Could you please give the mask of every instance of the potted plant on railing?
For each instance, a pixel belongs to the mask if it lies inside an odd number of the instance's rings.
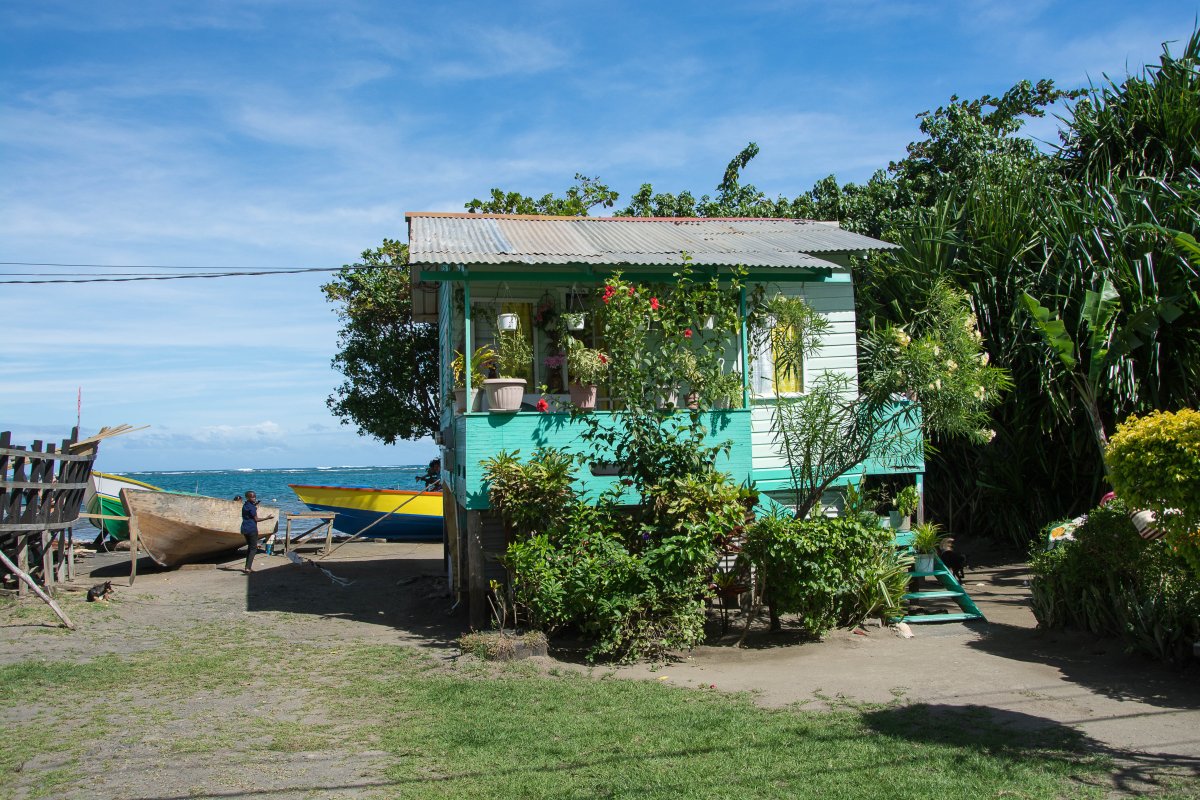
[[[519,326],[515,330],[501,331],[499,335],[499,353],[495,361],[498,377],[484,380],[483,384],[487,394],[490,412],[511,413],[520,409],[527,384],[526,379],[518,376],[527,372],[532,362],[532,347]]]
[[[889,514],[890,527],[895,530],[908,531],[911,527],[911,517],[917,510],[920,500],[920,494],[915,486],[907,486],[898,493],[892,502],[893,509]]]
[[[935,523],[930,522],[919,524],[913,528],[911,545],[916,554],[916,561],[914,567],[914,571],[922,573],[930,573],[934,572],[936,553],[946,539],[941,534],[940,527]]]
[[[743,382],[741,372],[734,371],[726,374],[721,374],[713,379],[710,391],[712,398],[712,404],[714,409],[727,409],[741,406],[743,391]]]
[[[471,378],[472,388],[469,403],[467,397],[465,375],[466,367],[464,354],[457,351],[451,364],[454,381],[455,407],[459,413],[468,410],[477,411],[479,394],[486,378],[485,370],[496,360],[496,353],[490,346],[485,345],[476,349],[471,358]]]
[[[567,346],[567,368],[570,379],[569,390],[572,403],[582,410],[590,410],[595,408],[597,396],[598,384],[602,381],[608,370],[608,358],[602,351],[588,347],[578,340],[570,339]]]

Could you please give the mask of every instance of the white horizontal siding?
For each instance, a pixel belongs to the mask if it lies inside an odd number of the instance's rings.
[[[785,285],[770,285],[766,287],[768,294],[780,293],[790,297],[801,297],[831,322],[831,329],[824,338],[818,352],[806,359],[804,366],[804,382],[807,387],[824,372],[844,373],[851,381],[852,391],[857,392],[857,343],[853,283],[804,283]],[[759,402],[752,411],[752,454],[754,470],[787,468],[788,464],[776,442],[773,429],[773,406]]]

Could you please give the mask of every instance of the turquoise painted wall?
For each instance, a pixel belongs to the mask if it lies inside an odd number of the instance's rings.
[[[526,458],[537,448],[556,447],[587,455],[591,462],[605,462],[610,454],[597,450],[581,437],[586,425],[565,413],[520,412],[508,414],[476,413],[456,416],[454,422],[454,473],[451,477],[451,485],[459,502],[469,510],[480,510],[489,508],[480,462],[503,451],[518,451]],[[703,412],[701,422],[707,432],[706,441],[714,445],[730,442],[729,453],[718,456],[717,469],[730,475],[735,482],[748,481],[751,471],[751,414],[748,410],[735,409]],[[620,482],[619,476],[593,475],[587,467],[579,469],[576,490],[593,499]],[[593,412],[603,425],[620,425],[620,413]],[[690,416],[685,412],[678,412],[664,419],[665,427],[685,424]],[[626,490],[626,499],[631,503],[637,502],[636,494]]]

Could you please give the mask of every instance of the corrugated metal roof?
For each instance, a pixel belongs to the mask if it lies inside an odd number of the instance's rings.
[[[843,230],[834,223],[786,219],[632,218],[546,217],[514,215],[448,214],[411,213],[405,216],[409,221],[409,261],[416,264],[550,264],[579,263],[625,265],[677,265],[685,251],[695,264],[809,268],[837,266],[811,254],[892,249],[895,245]]]

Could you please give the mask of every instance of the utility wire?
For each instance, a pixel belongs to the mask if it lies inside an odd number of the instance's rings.
[[[328,268],[279,269],[275,270],[245,271],[159,275],[145,275],[139,274],[129,277],[115,277],[111,276],[82,278],[46,278],[35,280],[0,280],[0,285],[25,284],[76,284],[108,282],[160,281],[187,279],[215,278],[338,272],[347,267]],[[40,265],[44,266],[106,266],[110,265]],[[370,269],[374,267],[354,265],[349,269]],[[0,273],[1,277],[8,277],[6,273]],[[43,273],[48,276],[56,273]],[[25,273],[13,273],[18,276]],[[2,264],[15,262],[0,262]]]

